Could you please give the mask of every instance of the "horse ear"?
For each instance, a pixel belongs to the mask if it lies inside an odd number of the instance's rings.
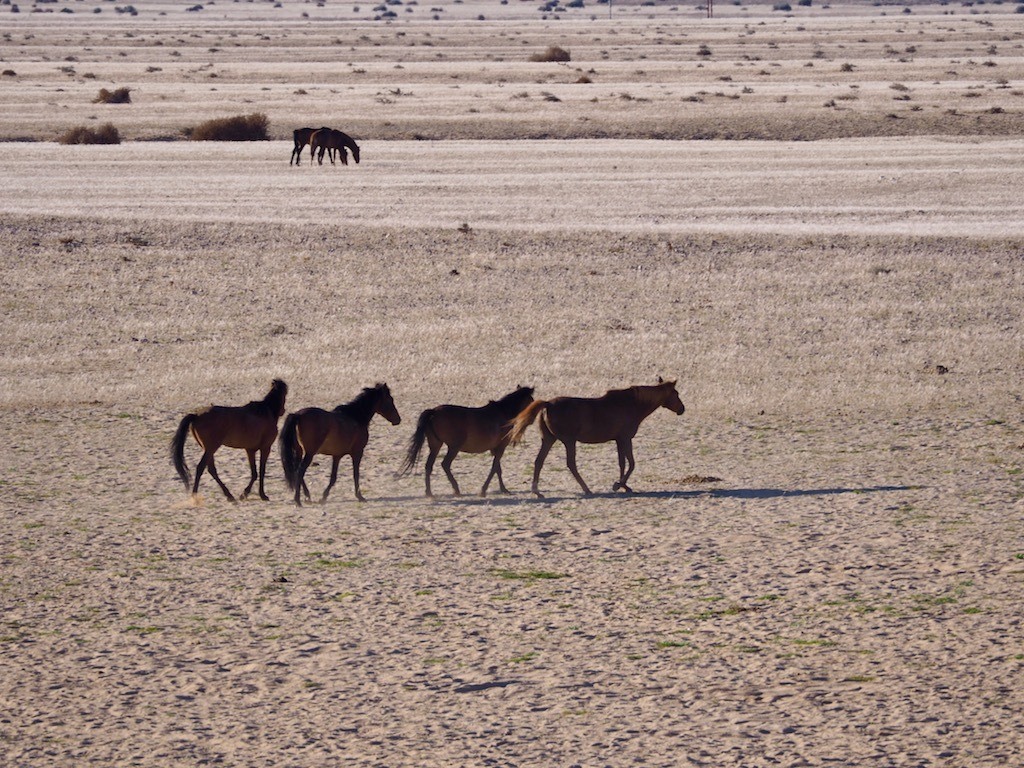
[[[663,378],[659,375],[657,379],[657,383],[660,384],[664,383]]]

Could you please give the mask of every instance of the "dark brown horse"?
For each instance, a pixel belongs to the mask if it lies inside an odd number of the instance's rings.
[[[357,165],[360,161],[360,148],[352,137],[338,130],[327,128],[323,128],[313,133],[309,139],[311,157],[319,149],[318,163],[322,165],[324,154],[332,149],[338,151],[342,164],[347,165],[347,156],[346,149],[351,151]],[[333,155],[329,159],[334,163]]]
[[[306,408],[288,415],[282,428],[279,444],[286,480],[295,493],[295,505],[301,505],[300,491],[309,499],[311,495],[303,477],[317,454],[332,456],[333,462],[329,482],[320,500],[324,502],[336,481],[341,456],[350,455],[352,459],[355,494],[360,501],[364,501],[359,482],[360,463],[369,438],[368,425],[374,414],[379,414],[394,425],[400,424],[401,419],[387,384],[378,384],[373,387],[366,388],[352,401],[328,411],[318,408]]]
[[[457,496],[461,494],[459,486],[451,470],[452,463],[459,452],[478,453],[490,451],[493,457],[491,468],[479,495],[485,496],[491,479],[496,475],[501,492],[509,493],[503,482],[500,460],[508,444],[508,423],[533,401],[533,387],[521,387],[497,401],[492,401],[481,407],[467,407],[455,405],[444,405],[423,411],[419,418],[416,430],[411,440],[402,473],[410,472],[418,461],[425,441],[429,447],[425,468],[426,496],[431,497],[431,475],[434,464],[442,445],[448,445],[448,450],[441,464]]]
[[[275,378],[269,392],[263,400],[251,402],[241,407],[213,406],[204,411],[186,415],[180,423],[171,443],[172,461],[187,490],[191,483],[193,496],[197,493],[203,471],[207,470],[230,501],[236,500],[217,474],[214,459],[215,452],[222,446],[244,449],[247,453],[251,471],[251,478],[241,497],[245,498],[250,493],[258,477],[260,499],[269,500],[264,489],[265,472],[269,452],[278,433],[277,423],[284,412],[288,388],[284,381]],[[189,471],[184,459],[184,444],[189,431],[204,451],[196,469],[193,485],[190,480]],[[256,468],[255,455],[258,450],[260,454],[259,473]]]
[[[304,147],[308,145],[313,134],[318,131],[329,131],[330,129],[326,127],[322,127],[319,129],[307,127],[293,130],[294,146],[289,164],[301,165],[301,154]],[[310,163],[312,164],[312,149]]]
[[[542,443],[535,461],[532,490],[538,497],[542,496],[538,489],[539,476],[545,460],[554,442],[559,439],[565,446],[567,466],[587,496],[591,491],[578,472],[576,464],[576,442],[599,443],[615,440],[617,446],[620,475],[612,490],[632,491],[627,482],[635,466],[632,442],[641,422],[660,406],[681,415],[685,409],[676,390],[674,381],[664,382],[659,378],[659,384],[650,386],[635,386],[618,390],[610,390],[603,396],[596,398],[562,397],[547,401],[535,401],[515,418],[508,436],[512,445],[521,440],[527,428],[539,417]]]

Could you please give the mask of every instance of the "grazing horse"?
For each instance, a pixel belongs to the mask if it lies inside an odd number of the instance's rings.
[[[612,490],[633,491],[627,484],[635,465],[632,447],[632,440],[641,422],[659,407],[664,407],[680,416],[685,410],[673,381],[664,382],[659,378],[659,384],[610,391],[598,398],[561,397],[548,401],[535,401],[514,419],[508,437],[513,446],[521,440],[527,428],[539,417],[542,443],[535,461],[532,490],[538,497],[543,497],[538,488],[539,476],[545,460],[555,440],[559,440],[565,445],[567,466],[587,496],[591,491],[578,472],[576,464],[576,442],[599,443],[615,440],[617,446],[620,475]]]
[[[247,453],[252,477],[241,498],[247,497],[258,477],[260,499],[269,500],[264,489],[265,472],[269,452],[278,433],[277,422],[284,413],[288,387],[284,381],[275,378],[269,392],[263,400],[255,401],[239,407],[213,406],[203,411],[186,415],[181,421],[171,443],[172,462],[187,489],[190,485],[189,471],[184,459],[184,444],[189,431],[204,451],[196,469],[194,483],[191,488],[193,496],[197,493],[202,473],[207,470],[230,501],[236,500],[218,476],[213,455],[222,446],[244,449]],[[261,454],[258,476],[255,459],[257,449]]]
[[[346,148],[351,151],[357,165],[360,161],[360,148],[352,137],[338,130],[327,128],[322,128],[311,135],[309,139],[311,156],[319,148],[318,162],[321,166],[325,151],[338,150],[343,165],[347,165],[347,159]],[[330,162],[334,163],[332,155]]]
[[[387,384],[379,384],[366,388],[353,400],[328,411],[318,408],[306,408],[288,415],[282,428],[279,444],[286,480],[295,493],[295,504],[301,506],[300,491],[309,499],[311,495],[303,477],[317,453],[331,456],[333,461],[329,483],[323,493],[321,503],[325,502],[331,489],[336,482],[339,463],[342,456],[351,454],[356,498],[360,501],[365,501],[360,489],[359,479],[360,463],[369,437],[368,426],[374,414],[379,414],[396,426],[401,420]]]
[[[301,153],[304,147],[310,143],[311,136],[318,131],[329,131],[330,129],[326,127],[322,127],[318,129],[307,127],[296,129],[293,132],[294,146],[289,164],[301,165]],[[310,163],[312,164],[312,149]]]
[[[491,479],[496,475],[501,492],[509,493],[503,482],[500,460],[508,444],[507,434],[508,423],[533,401],[533,387],[521,387],[497,401],[491,401],[482,407],[467,407],[455,405],[442,405],[422,412],[410,443],[402,473],[408,473],[416,465],[425,442],[430,446],[425,468],[426,496],[431,497],[431,475],[434,464],[442,445],[448,445],[448,450],[441,464],[457,496],[461,495],[459,486],[451,470],[452,463],[459,452],[478,453],[490,451],[493,457],[491,468],[480,493],[484,497]]]

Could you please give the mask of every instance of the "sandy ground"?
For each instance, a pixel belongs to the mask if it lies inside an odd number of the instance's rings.
[[[760,765],[1013,766],[1024,751],[1022,601],[1024,591],[1021,310],[1023,299],[1020,139],[936,136],[803,142],[525,141],[366,141],[360,166],[289,169],[285,141],[236,146],[130,142],[112,148],[0,143],[0,271],[4,349],[0,369],[0,763],[7,765],[453,766]],[[423,498],[423,473],[397,474],[419,411],[446,401],[476,406],[527,383],[543,398],[655,381],[658,375],[677,378],[686,414],[654,413],[638,432],[633,496],[611,493],[616,459],[611,445],[582,448],[579,467],[598,495],[582,498],[556,446],[540,478],[545,500],[528,495],[537,434],[505,456],[509,496],[453,498],[439,469],[432,502]],[[181,416],[211,403],[239,404],[262,396],[275,376],[291,384],[288,409],[337,405],[378,380],[390,383],[403,424],[374,421],[362,475],[366,504],[354,501],[347,462],[327,505],[291,506],[275,447],[267,479],[271,502],[227,503],[207,478],[193,500],[172,472],[166,446]],[[221,475],[236,493],[248,477],[242,453],[225,449],[218,457]],[[467,493],[484,481],[488,460],[461,455],[454,469]],[[313,494],[324,488],[328,463],[310,469]]]

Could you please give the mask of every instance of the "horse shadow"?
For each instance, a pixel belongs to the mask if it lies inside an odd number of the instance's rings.
[[[432,499],[436,503],[445,503],[457,506],[516,506],[528,504],[550,505],[565,501],[586,499],[591,500],[611,499],[620,500],[667,500],[709,498],[752,500],[760,501],[781,498],[795,498],[811,496],[835,496],[849,494],[890,493],[912,490],[914,486],[900,485],[879,485],[858,487],[849,486],[797,489],[767,488],[691,488],[674,490],[640,491],[625,493],[618,491],[597,492],[587,496],[580,494],[552,494],[539,498],[526,491],[514,491],[508,494],[496,494],[485,497],[475,496],[439,496]],[[413,497],[401,497],[403,501]]]

